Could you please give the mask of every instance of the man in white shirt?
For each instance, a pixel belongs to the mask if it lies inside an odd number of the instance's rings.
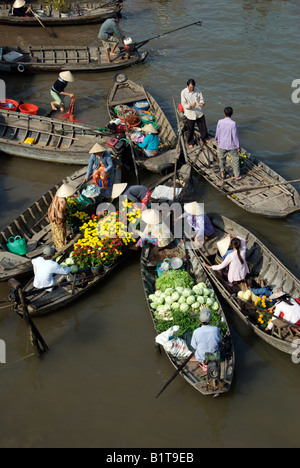
[[[33,286],[38,289],[41,289],[49,287],[50,288],[56,285],[61,277],[61,275],[69,275],[67,279],[71,278],[70,277],[70,269],[61,267],[58,263],[52,260],[53,255],[55,252],[55,247],[46,246],[43,251],[43,257],[38,257],[32,260],[33,267],[34,271],[34,281]],[[59,277],[55,279],[54,275],[59,275]],[[51,289],[48,290],[51,291]]]
[[[187,120],[186,124],[188,129],[188,134],[187,138],[188,146],[191,149],[194,145],[194,130],[195,124],[197,124],[202,140],[206,142],[210,142],[204,113],[203,108],[205,104],[202,93],[201,93],[199,88],[195,86],[195,81],[191,79],[187,81],[187,86],[181,93],[181,103],[183,107],[185,116]]]

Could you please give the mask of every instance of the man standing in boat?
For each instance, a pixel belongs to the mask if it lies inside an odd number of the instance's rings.
[[[215,139],[218,144],[218,156],[221,175],[221,179],[225,179],[225,165],[227,153],[231,158],[234,177],[236,181],[243,179],[243,177],[240,173],[239,151],[241,151],[236,122],[231,119],[234,110],[230,107],[225,107],[224,112],[225,118],[219,120],[217,125]]]
[[[207,129],[205,117],[203,110],[205,104],[202,93],[198,87],[193,79],[187,80],[187,86],[181,93],[181,104],[184,110],[184,114],[187,120],[186,124],[188,129],[188,133],[187,140],[189,149],[192,149],[194,145],[194,130],[195,124],[197,124],[202,140],[206,142],[210,142]]]
[[[106,20],[102,25],[97,38],[101,39],[106,52],[108,63],[111,63],[111,56],[117,55],[114,52],[121,41],[122,43],[125,38],[120,31],[118,25],[119,22],[122,17],[121,13],[118,12],[113,15],[113,17]],[[113,45],[112,49],[110,51],[111,45]]]

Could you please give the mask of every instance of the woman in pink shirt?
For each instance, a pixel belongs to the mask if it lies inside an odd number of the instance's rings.
[[[228,282],[231,284],[235,282],[239,282],[245,280],[246,276],[249,272],[248,265],[246,261],[246,240],[238,236],[233,238],[232,239],[231,244],[232,252],[228,253],[223,261],[220,265],[216,265],[212,266],[205,264],[206,267],[215,270],[222,270],[228,266]]]

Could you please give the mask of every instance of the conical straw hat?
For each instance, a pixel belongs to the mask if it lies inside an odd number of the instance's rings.
[[[148,123],[150,124],[146,124],[142,129],[144,131],[149,133],[156,134],[158,133],[157,129],[152,125],[154,124]]]
[[[196,202],[192,202],[184,205],[184,208],[187,213],[192,215],[197,216],[202,215],[204,212],[202,205]]]
[[[142,218],[145,223],[153,225],[161,223],[160,222],[160,215],[158,211],[153,209],[149,209],[142,212]]]
[[[117,198],[123,193],[126,188],[128,184],[126,183],[122,183],[118,184],[114,184],[112,189],[111,198],[113,199]]]
[[[287,294],[283,291],[282,287],[278,286],[280,287],[275,287],[273,291],[271,297],[270,295],[269,300],[272,300],[277,299]]]
[[[217,241],[217,246],[221,257],[223,257],[226,253],[230,245],[231,241],[231,237],[229,236],[225,238],[218,242]]]
[[[71,72],[69,71],[64,71],[59,74],[60,78],[61,78],[65,81],[69,82],[73,82],[74,80],[74,78]]]
[[[91,149],[89,152],[91,154],[101,153],[107,150],[101,145],[102,144],[96,143]]]
[[[26,0],[16,0],[13,5],[13,8],[20,8],[24,6],[26,2]]]
[[[77,187],[74,186],[70,184],[65,183],[57,190],[56,194],[58,197],[65,198],[72,196],[77,191]]]

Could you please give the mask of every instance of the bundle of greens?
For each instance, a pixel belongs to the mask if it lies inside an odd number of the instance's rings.
[[[180,270],[171,270],[162,274],[156,281],[155,288],[159,290],[164,293],[166,289],[170,288],[175,289],[178,287],[188,288],[191,289],[195,284],[193,279],[188,272]]]

